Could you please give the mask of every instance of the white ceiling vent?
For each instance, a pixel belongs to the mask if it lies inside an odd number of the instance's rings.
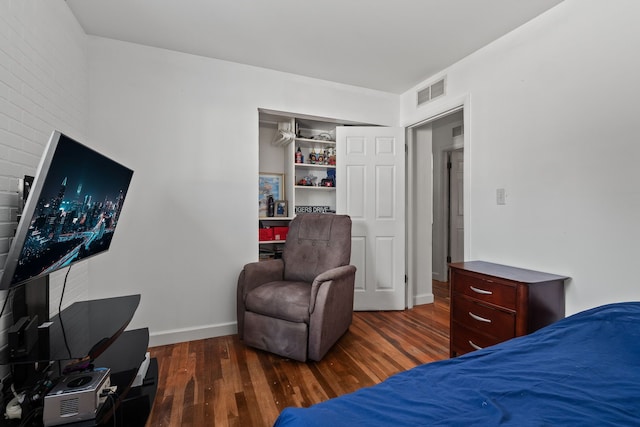
[[[423,105],[438,97],[445,95],[445,77],[439,80],[427,87],[417,92],[417,106]]]

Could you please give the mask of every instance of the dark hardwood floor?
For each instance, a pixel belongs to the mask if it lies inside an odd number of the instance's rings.
[[[399,312],[355,312],[353,323],[348,331],[320,362],[301,363],[247,347],[234,335],[151,348],[151,356],[157,358],[159,367],[159,383],[155,402],[147,426],[151,427],[170,426],[271,426],[282,409],[288,406],[304,407],[381,382],[391,375],[424,363],[449,358],[449,294],[447,283],[434,282],[435,302]]]

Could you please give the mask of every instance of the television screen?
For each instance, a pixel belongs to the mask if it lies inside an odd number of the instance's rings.
[[[45,275],[76,262],[108,250],[116,227],[133,173],[130,169],[87,147],[57,131],[54,130],[42,157],[11,246],[0,283],[0,289],[5,289]]]

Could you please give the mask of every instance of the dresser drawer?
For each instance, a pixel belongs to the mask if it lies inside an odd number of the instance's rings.
[[[515,313],[496,309],[476,302],[464,296],[458,296],[452,303],[453,317],[457,322],[474,331],[495,337],[500,341],[509,339],[515,337]]]
[[[475,299],[500,306],[515,311],[516,309],[517,290],[515,285],[509,285],[497,282],[487,278],[480,278],[454,271],[452,279],[452,291],[461,293]]]
[[[528,334],[564,317],[564,282],[568,277],[481,261],[468,261],[448,264],[450,268],[451,298],[450,323],[451,327],[450,344],[450,353],[452,357],[502,342],[514,337]]]
[[[481,334],[462,325],[454,321],[451,326],[452,337],[450,345],[452,354],[456,355],[460,355],[497,344],[504,341],[499,339]]]

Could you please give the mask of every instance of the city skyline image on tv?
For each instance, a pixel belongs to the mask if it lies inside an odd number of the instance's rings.
[[[59,138],[48,168],[44,167],[38,173],[45,174],[39,192],[34,181],[34,187],[27,203],[35,205],[17,262],[11,283],[17,284],[38,276],[44,275],[107,250],[110,245],[131,180],[133,171],[60,133]]]

